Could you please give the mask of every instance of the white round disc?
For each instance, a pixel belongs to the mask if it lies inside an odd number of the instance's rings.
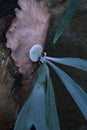
[[[43,47],[41,45],[37,44],[35,45],[30,49],[29,54],[30,59],[34,62],[37,62],[43,51]]]

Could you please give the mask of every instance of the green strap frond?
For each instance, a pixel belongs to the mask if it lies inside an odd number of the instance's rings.
[[[55,44],[58,40],[61,35],[69,23],[72,18],[72,17],[74,14],[78,6],[80,0],[70,0],[70,3],[66,13],[62,21],[59,26],[59,28],[58,28],[53,40],[53,44]]]
[[[47,57],[46,55],[45,59],[52,61],[56,63],[57,63],[61,64],[66,65],[77,68],[82,70],[87,71],[87,60],[86,60],[79,58],[74,58],[70,57],[64,58],[57,58]]]
[[[30,96],[25,103],[22,108],[17,118],[15,125],[14,130],[30,130],[34,128],[36,130],[60,130],[59,123],[57,116],[56,106],[55,103],[53,89],[52,82],[49,75],[49,70],[46,64],[44,63],[42,64],[41,64],[38,70],[35,78],[34,87]]]
[[[66,88],[71,95],[74,100],[82,113],[86,120],[87,120],[87,93],[74,81],[71,77],[58,67],[51,62],[49,61],[46,62],[53,68],[60,78],[64,84]]]

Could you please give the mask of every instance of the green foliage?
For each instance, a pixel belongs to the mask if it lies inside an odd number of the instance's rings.
[[[64,84],[66,88],[71,95],[74,100],[82,113],[85,119],[87,120],[87,94],[72,78],[62,70],[50,61],[52,61],[58,63],[60,63],[77,68],[87,71],[87,61],[79,58],[54,58],[43,56],[40,58],[40,62],[42,62],[42,63],[36,74],[35,80],[34,83],[34,87],[31,95],[26,102],[21,110],[21,111],[18,116],[14,129],[15,130],[32,130],[32,126],[33,128],[34,126],[35,130],[60,130],[60,128],[57,111],[56,108],[55,98],[54,93],[52,81],[49,73],[49,69],[47,65],[47,64],[51,66],[58,75]],[[72,62],[73,61],[75,62]]]
[[[66,73],[54,64],[55,63],[66,65],[69,66],[74,67],[78,69],[80,69],[84,71],[87,71],[87,61],[80,58],[74,58],[70,57],[66,58],[54,58],[45,56],[41,56],[39,59],[39,62],[41,62],[40,66],[36,74],[36,76],[34,82],[34,87],[32,92],[30,96],[25,103],[19,114],[15,124],[14,130],[60,130],[60,128],[56,106],[54,93],[53,86],[49,71],[48,65],[51,66],[60,78],[68,91],[71,95],[74,100],[82,113],[85,119],[87,120],[87,94],[71,77]],[[63,20],[60,25],[55,35],[53,43],[56,43],[62,33],[69,23],[77,8],[79,1],[80,0],[70,0],[70,4],[67,11],[65,16],[64,16]],[[52,63],[53,61],[54,63]]]
[[[71,77],[58,67],[54,65],[54,64],[49,61],[47,61],[48,64],[52,66],[52,67],[58,75],[64,84],[66,88],[69,92],[78,106],[86,120],[87,120],[87,94],[74,80],[73,81]]]
[[[58,28],[53,40],[53,44],[55,44],[56,43],[63,32],[64,30],[67,26],[72,18],[72,17],[74,14],[78,6],[80,0],[70,0],[70,3],[66,13],[60,25],[59,24],[59,28]]]
[[[44,63],[43,63],[38,70],[36,76],[34,84],[34,87],[31,95],[26,102],[21,110],[19,114],[15,125],[14,130],[32,130],[33,126],[35,130],[60,130],[59,123],[57,116],[56,105],[55,106],[54,94],[52,82],[50,77],[49,72],[48,66]]]
[[[70,66],[73,67],[86,71],[87,71],[87,60],[84,60],[80,58],[71,58],[73,57],[65,58],[55,58],[49,57],[45,57],[45,59],[52,61],[56,63],[57,63]]]

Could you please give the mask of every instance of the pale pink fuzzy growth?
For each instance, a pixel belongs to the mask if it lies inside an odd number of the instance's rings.
[[[12,57],[14,60],[16,64],[19,68],[19,71],[24,74],[25,77],[30,76],[31,76],[32,70],[32,63],[29,58],[28,55],[29,50],[32,46],[36,44],[40,44],[40,45],[44,46],[45,42],[45,40],[49,23],[50,15],[48,9],[48,7],[42,2],[37,2],[34,0],[19,0],[18,3],[21,9],[15,9],[16,13],[16,17],[13,21],[6,35],[7,39],[7,43],[6,46],[12,50]]]

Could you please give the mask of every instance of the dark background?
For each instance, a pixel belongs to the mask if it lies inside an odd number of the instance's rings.
[[[17,0],[0,0],[0,18],[9,14],[15,15],[14,10],[14,8],[18,7],[17,2]]]

